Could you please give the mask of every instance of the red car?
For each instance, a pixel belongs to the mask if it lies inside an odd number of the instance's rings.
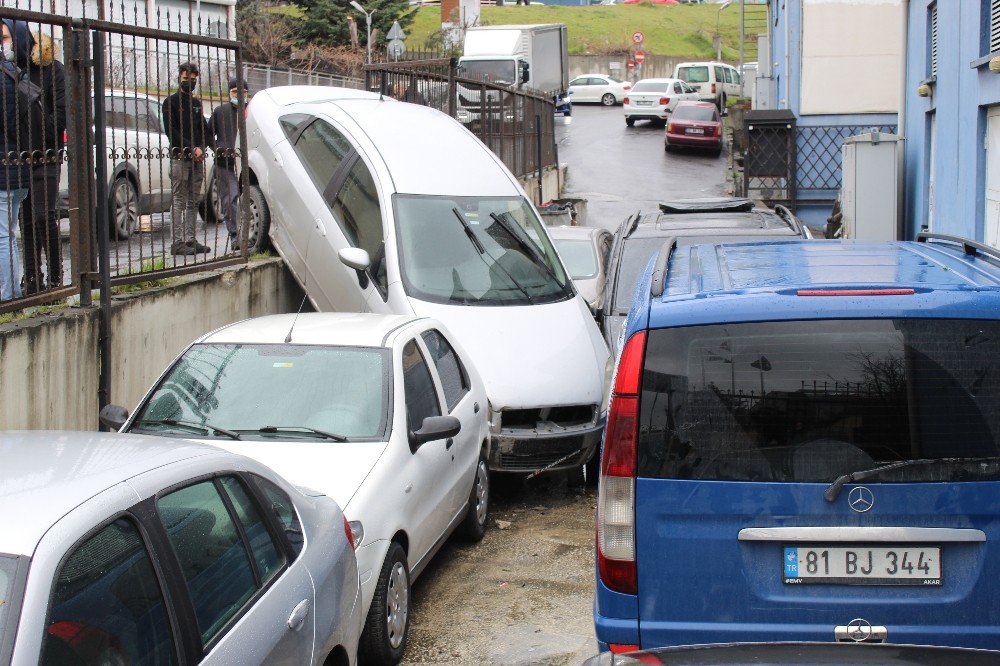
[[[664,140],[665,150],[669,152],[673,147],[690,147],[712,150],[718,155],[722,150],[722,122],[717,108],[713,103],[698,101],[679,101],[667,121]]]

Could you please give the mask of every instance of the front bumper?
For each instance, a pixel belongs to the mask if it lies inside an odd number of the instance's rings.
[[[587,463],[599,448],[607,416],[602,415],[598,420],[585,426],[563,427],[553,424],[540,424],[533,428],[511,428],[492,434],[489,461],[490,469],[496,471],[529,473],[541,470],[550,471],[574,468]]]

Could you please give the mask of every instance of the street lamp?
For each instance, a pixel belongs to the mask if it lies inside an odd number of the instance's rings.
[[[731,4],[731,0],[726,0],[721,3],[717,11],[717,23],[715,35],[716,57],[716,61],[721,61],[721,45],[720,22],[721,12]]]
[[[364,14],[366,18],[366,63],[371,65],[371,17],[375,12],[374,8],[371,12],[367,12],[356,0],[351,0],[349,4],[354,8]]]

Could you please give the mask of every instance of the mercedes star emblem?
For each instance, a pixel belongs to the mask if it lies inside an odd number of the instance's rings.
[[[864,642],[872,636],[872,626],[867,620],[860,618],[855,618],[847,626],[847,634],[850,639],[856,642]]]
[[[862,486],[857,486],[851,490],[848,496],[848,502],[851,509],[856,512],[861,513],[869,511],[874,506],[874,496],[872,491],[866,487]]]

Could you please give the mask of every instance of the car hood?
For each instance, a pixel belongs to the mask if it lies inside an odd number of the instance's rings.
[[[268,466],[292,484],[299,487],[308,495],[322,494],[333,498],[345,513],[351,500],[387,448],[386,442],[342,442],[290,440],[242,441],[211,439],[202,441],[254,459]]]
[[[608,352],[591,314],[582,298],[578,295],[562,302],[530,306],[483,307],[439,304],[409,299],[415,314],[434,317],[444,322],[461,342],[482,377],[492,406],[496,410],[545,406],[601,403]]]

